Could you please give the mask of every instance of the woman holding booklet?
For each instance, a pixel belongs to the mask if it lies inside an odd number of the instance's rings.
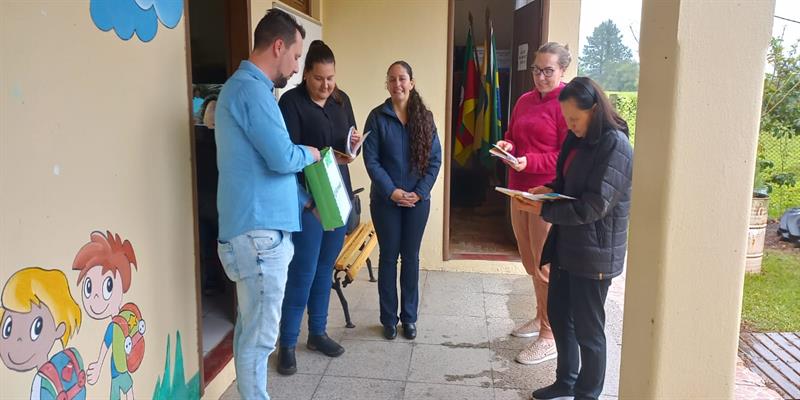
[[[421,242],[430,210],[430,195],[441,165],[441,148],[431,112],[425,105],[416,89],[411,66],[402,60],[389,65],[385,85],[391,97],[371,111],[365,124],[366,130],[372,132],[364,141],[364,160],[371,182],[370,209],[380,248],[378,282],[380,305],[380,320],[385,338],[391,340],[396,337],[398,320],[402,323],[404,336],[408,339],[415,339],[417,332],[416,326],[419,294],[419,254]],[[397,273],[397,257],[401,257],[400,287],[401,297],[400,313],[398,318]]]
[[[500,158],[510,167],[508,181],[509,189],[525,191],[552,181],[556,172],[556,161],[563,142],[567,134],[567,126],[558,103],[558,97],[565,84],[560,81],[572,58],[567,47],[556,42],[549,42],[538,48],[531,69],[535,88],[520,97],[514,107],[504,139],[495,144],[499,149],[510,154],[514,159]],[[540,266],[541,251],[551,225],[537,215],[526,213],[520,210],[519,203],[511,201],[511,220],[523,266],[532,278],[536,299],[536,317],[512,330],[511,335],[519,337],[537,337],[534,341],[517,355],[516,360],[524,364],[537,364],[557,357],[555,343],[547,312],[548,285],[550,265]]]
[[[606,359],[605,322],[604,304],[612,278],[622,272],[626,252],[632,171],[632,149],[629,142],[627,124],[615,113],[606,96],[597,84],[587,77],[577,77],[564,87],[559,95],[559,102],[570,129],[557,162],[557,175],[553,181],[529,190],[532,194],[556,193],[571,196],[574,200],[532,201],[520,196],[515,198],[519,208],[552,224],[542,255],[542,264],[550,263],[548,310],[558,352],[555,383],[533,392],[533,399],[549,399],[573,396],[577,399],[598,399],[603,389]]]
[[[344,242],[346,228],[342,227],[325,232],[320,222],[312,212],[312,208],[306,208],[302,215],[302,231],[293,234],[292,238],[295,248],[294,256],[289,266],[280,327],[278,372],[285,375],[294,374],[297,370],[295,351],[304,309],[308,307],[308,336],[307,347],[331,357],[336,357],[344,353],[344,348],[326,335],[326,328],[331,286],[332,269]],[[331,147],[345,155],[336,154],[341,174],[348,193],[353,192],[347,163],[354,159],[347,156],[348,150],[360,142],[361,134],[350,128],[356,125],[349,97],[335,85],[335,59],[332,51],[323,41],[316,40],[311,43],[305,59],[303,80],[301,84],[283,94],[279,103],[288,131],[293,142],[318,148]],[[305,184],[302,172],[299,176],[301,184]]]

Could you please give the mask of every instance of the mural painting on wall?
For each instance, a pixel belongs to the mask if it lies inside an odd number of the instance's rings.
[[[168,335],[167,340],[167,344],[165,362],[164,375],[158,378],[152,397],[154,400],[189,399],[200,399],[199,371],[187,382],[185,378],[184,361],[183,357],[180,330],[176,334],[176,345],[174,367],[171,371],[170,364],[170,339]]]
[[[102,340],[98,360],[88,363],[86,374],[88,384],[94,385],[98,380],[108,354],[110,352],[109,368],[111,376],[110,400],[120,399],[122,393],[127,399],[133,399],[133,382],[132,375],[138,368],[144,356],[145,346],[144,336],[146,329],[146,325],[138,306],[133,303],[123,303],[123,296],[130,288],[133,268],[139,269],[131,243],[110,232],[103,233],[95,231],[90,234],[90,242],[85,244],[78,252],[73,262],[72,270],[80,270],[77,283],[81,289],[81,297],[85,312],[92,319],[109,321]]]
[[[89,236],[89,241],[79,249],[72,263],[78,296],[72,295],[68,278],[62,270],[31,267],[18,270],[5,282],[0,297],[0,359],[8,370],[22,373],[34,371],[30,392],[30,400],[85,400],[89,390],[92,398],[133,399],[134,391],[133,373],[138,370],[144,359],[146,324],[139,306],[124,297],[131,287],[134,269],[139,269],[132,243],[109,231],[94,231]],[[153,399],[199,399],[199,370],[186,382],[180,331],[176,333],[174,364],[171,359],[169,334],[167,340],[164,374],[158,377],[153,393]],[[99,337],[90,339],[99,343],[99,357],[96,347],[80,350],[67,346],[75,338],[83,320],[83,315],[108,324]],[[106,368],[111,376],[110,389],[93,388]],[[83,332],[81,336],[94,335],[94,332]],[[83,308],[77,303],[80,296]]]
[[[90,0],[90,15],[96,27],[105,32],[113,29],[119,38],[126,41],[132,38],[134,34],[143,42],[150,42],[156,35],[159,23],[170,29],[175,28],[183,15],[183,0]]]
[[[21,372],[36,370],[31,387],[31,399],[86,399],[86,376],[82,359],[80,353],[74,348],[67,347],[69,341],[81,326],[81,309],[71,294],[65,274],[59,270],[48,270],[36,267],[20,269],[9,278],[3,288],[2,296],[0,344],[0,358],[5,366],[12,371]],[[50,358],[50,354],[57,342],[61,343],[61,349]]]

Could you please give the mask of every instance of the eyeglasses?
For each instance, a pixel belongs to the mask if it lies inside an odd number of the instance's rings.
[[[555,69],[551,68],[547,68],[541,69],[534,65],[529,68],[529,69],[535,77],[541,74],[548,78],[552,77],[555,72]]]

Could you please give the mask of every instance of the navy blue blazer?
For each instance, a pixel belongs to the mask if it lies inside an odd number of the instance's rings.
[[[431,190],[437,177],[442,161],[442,154],[441,147],[435,125],[433,133],[428,166],[422,175],[413,170],[411,163],[410,140],[406,127],[401,123],[392,106],[391,99],[387,99],[383,104],[373,109],[370,113],[365,124],[364,132],[371,131],[365,140],[363,153],[365,165],[371,181],[371,200],[392,203],[391,196],[392,192],[398,188],[408,192],[414,192],[423,200],[429,200]]]

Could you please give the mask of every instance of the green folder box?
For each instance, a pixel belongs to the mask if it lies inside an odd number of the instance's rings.
[[[345,225],[352,207],[349,194],[343,182],[342,176],[331,148],[326,148],[321,151],[321,160],[304,168],[305,180],[313,198],[324,229],[329,230],[341,227]]]

